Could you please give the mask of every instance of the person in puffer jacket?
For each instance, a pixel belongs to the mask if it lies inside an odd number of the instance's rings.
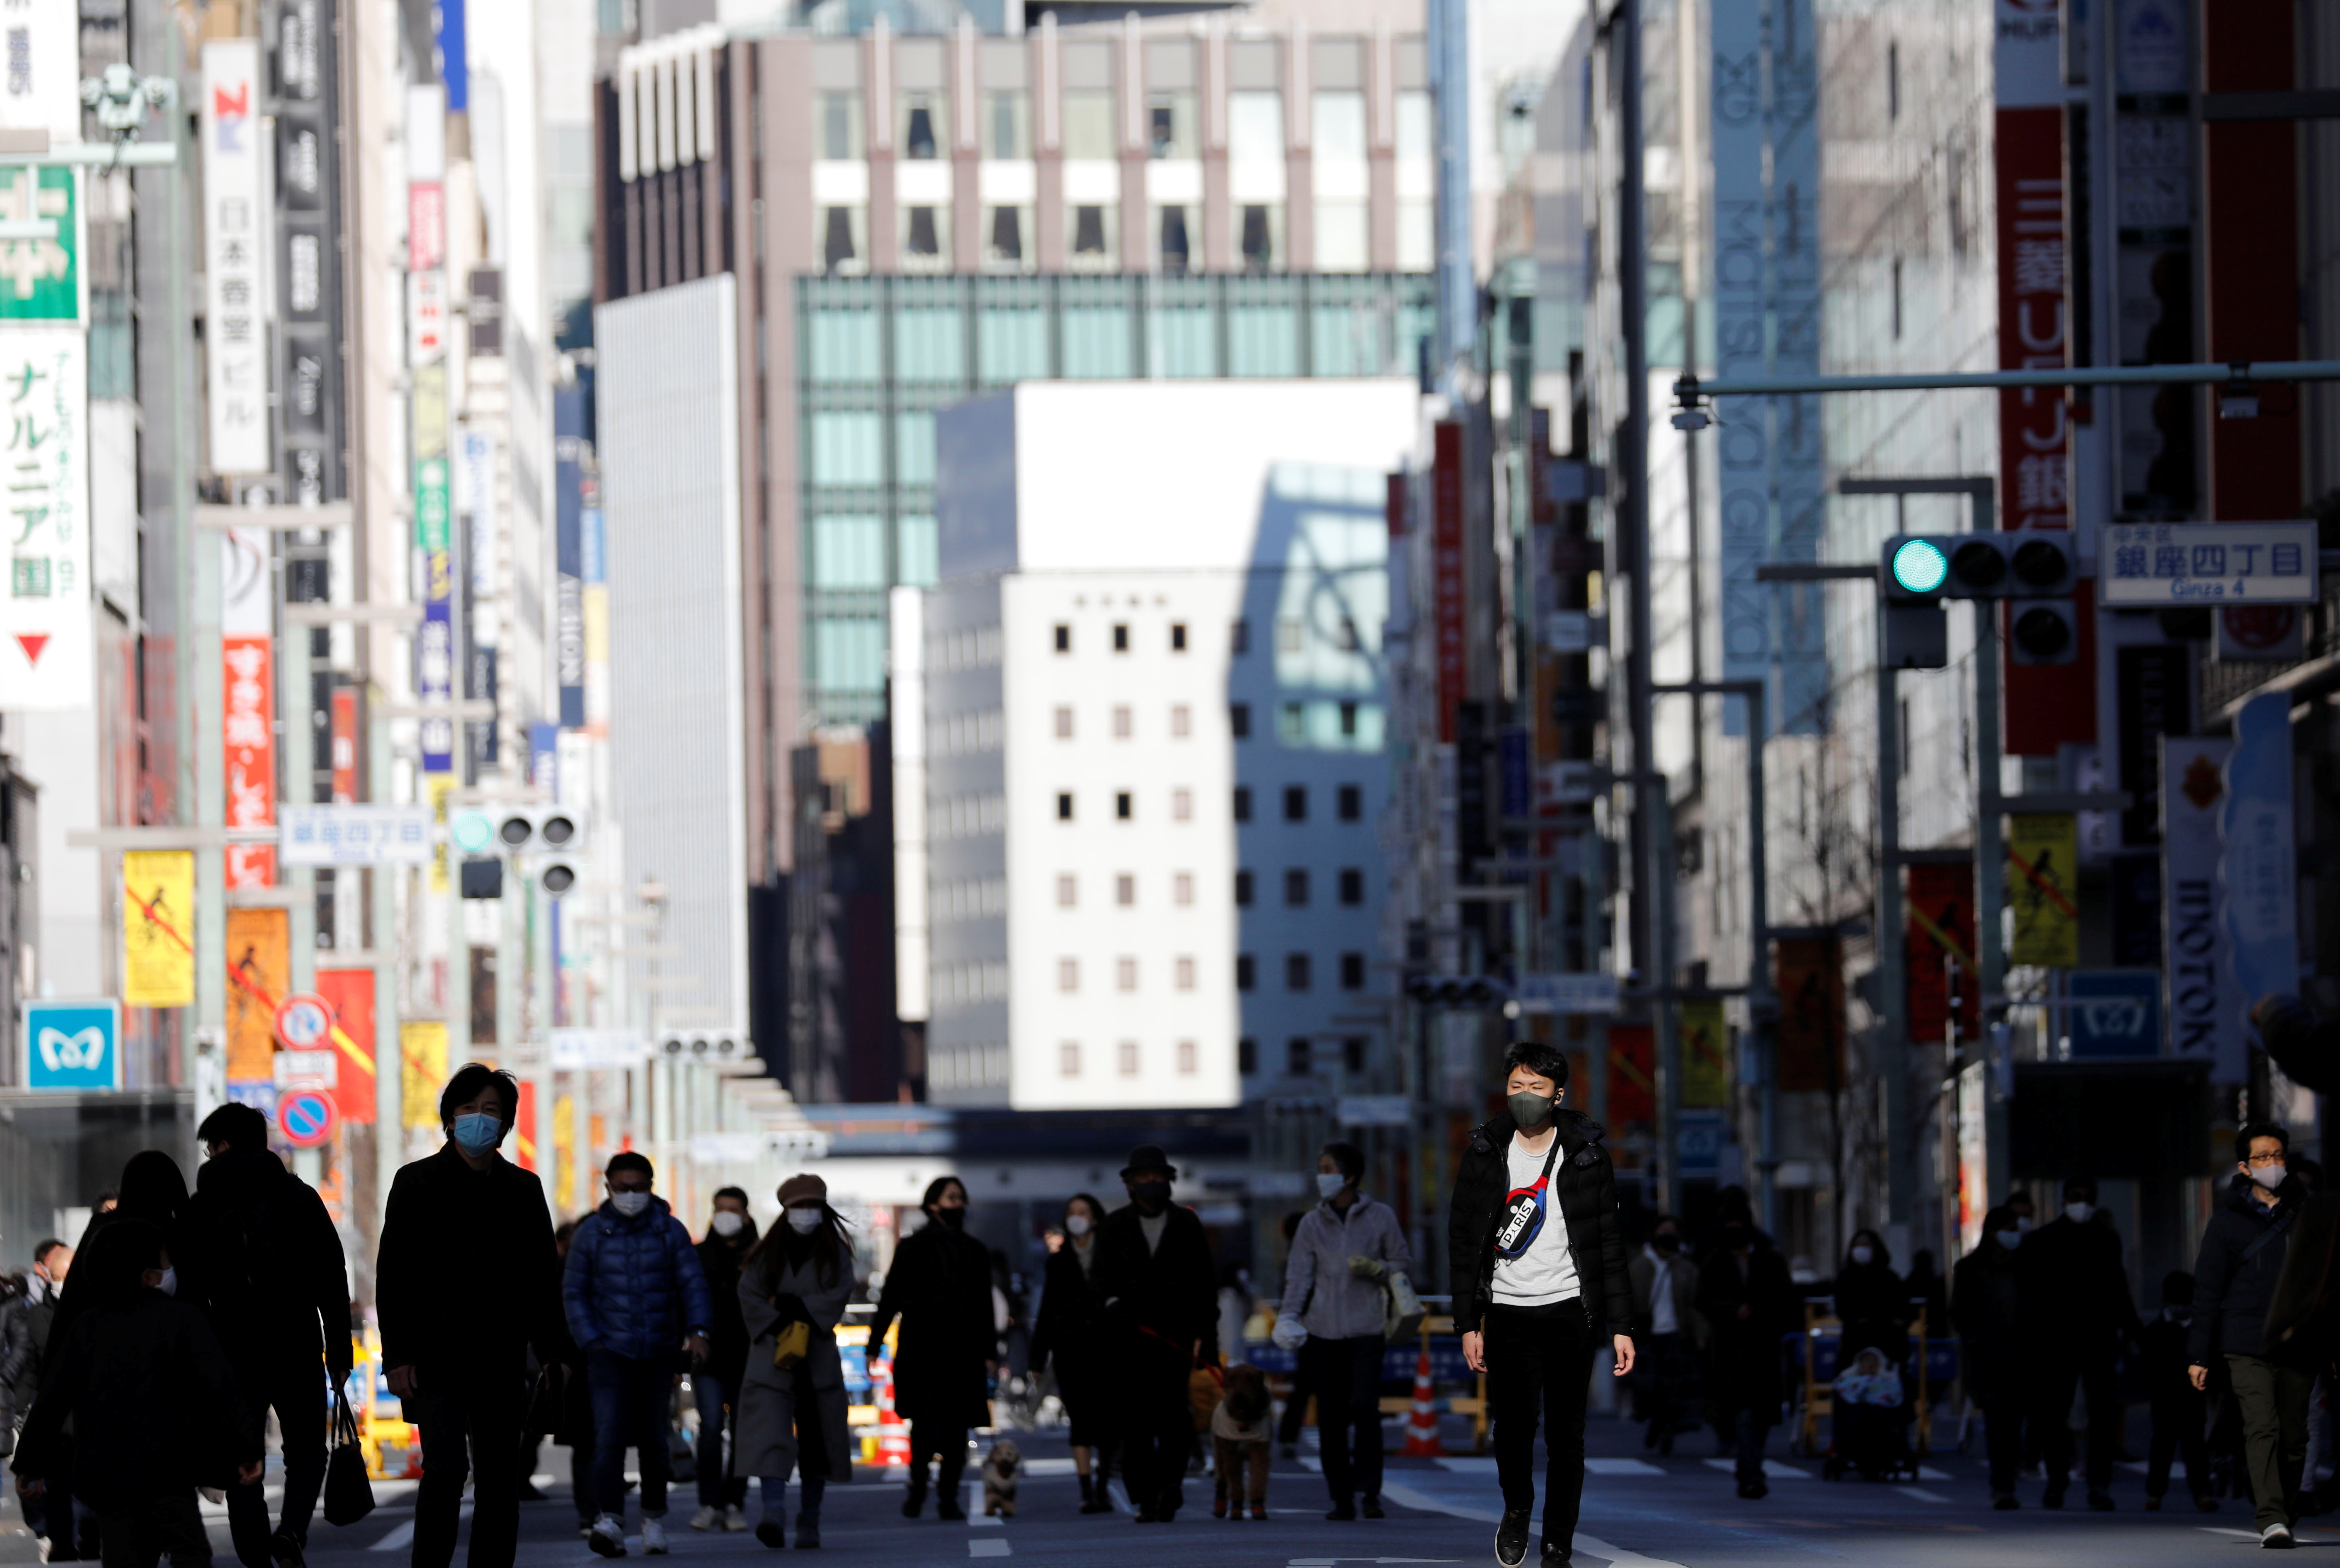
[[[594,1490],[598,1516],[587,1540],[593,1552],[605,1556],[624,1556],[624,1456],[629,1445],[639,1450],[644,1553],[662,1554],[669,1549],[662,1524],[668,1480],[667,1411],[679,1350],[700,1364],[707,1358],[713,1312],[705,1277],[687,1229],[652,1192],[653,1164],[640,1153],[623,1151],[611,1158],[604,1172],[609,1198],[576,1228],[566,1261],[561,1295],[571,1336],[586,1356],[595,1430]]]

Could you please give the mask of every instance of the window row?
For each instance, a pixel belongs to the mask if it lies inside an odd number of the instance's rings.
[[[1311,640],[1311,624],[1303,618],[1286,616],[1276,619],[1276,650],[1282,655],[1305,652]],[[1336,650],[1345,652],[1369,651],[1366,637],[1353,617],[1343,616],[1324,640]],[[1249,621],[1239,617],[1229,623],[1229,651],[1236,656],[1247,653],[1251,645]],[[1109,628],[1109,646],[1115,653],[1129,653],[1134,646],[1131,627],[1126,622],[1115,622]],[[1054,652],[1064,656],[1075,652],[1074,628],[1068,622],[1054,623],[1052,636]],[[1182,621],[1168,627],[1168,646],[1171,652],[1186,652],[1189,645],[1188,626]]]
[[[1370,157],[1365,93],[1336,89],[1311,94],[1309,152],[1315,163],[1361,177]],[[1230,164],[1277,169],[1286,155],[1284,94],[1276,90],[1231,90],[1226,101],[1226,150]],[[1058,149],[1067,161],[1118,162],[1124,151],[1115,89],[1067,87],[1059,100]],[[939,89],[905,89],[896,95],[892,125],[895,156],[909,162],[947,161],[954,149],[948,93]],[[1136,149],[1155,162],[1200,159],[1198,95],[1190,89],[1148,91]],[[996,90],[982,92],[975,122],[979,156],[993,161],[1026,161],[1034,155],[1032,109],[1028,90]],[[816,113],[819,155],[827,161],[858,161],[868,153],[863,95],[857,91],[820,93]],[[1394,153],[1401,161],[1426,163],[1433,157],[1432,96],[1425,91],[1403,90],[1395,95]]]
[[[1370,205],[1363,199],[1314,202],[1310,271],[1363,274],[1372,265]],[[990,272],[1027,274],[1038,271],[1036,209],[1027,202],[985,202],[960,220],[976,222],[982,268]],[[1206,271],[1204,208],[1197,202],[1149,202],[1145,240],[1147,270],[1169,277],[1198,275]],[[904,273],[947,273],[955,270],[954,202],[900,203],[895,210],[895,268]],[[1294,263],[1287,243],[1285,202],[1238,202],[1229,211],[1234,272],[1254,275],[1286,271]],[[1118,201],[1071,203],[1064,212],[1066,268],[1072,272],[1114,273],[1123,271],[1122,208]],[[865,276],[874,265],[866,202],[824,202],[816,212],[823,272],[832,276]],[[1411,200],[1397,203],[1397,266],[1403,271],[1427,271],[1434,261],[1429,202]]]
[[[1006,1000],[1009,994],[1008,968],[1005,962],[977,962],[937,966],[933,971],[934,1002],[937,1005],[963,1005]]]
[[[1278,740],[1294,745],[1334,740],[1361,740],[1377,747],[1383,731],[1382,706],[1348,700],[1286,703],[1276,705]],[[1254,729],[1249,704],[1232,704],[1229,711],[1230,731],[1235,739],[1249,739]]]
[[[1309,790],[1305,785],[1288,785],[1282,789],[1282,815],[1284,822],[1300,823],[1310,820]],[[1337,818],[1343,822],[1358,822],[1363,818],[1363,792],[1360,785],[1343,784],[1335,792]],[[1254,821],[1254,792],[1252,786],[1237,786],[1233,790],[1232,814],[1235,823]],[[1170,814],[1173,821],[1192,821],[1193,793],[1184,787],[1170,790]],[[1115,821],[1135,821],[1135,792],[1112,792],[1112,814]],[[1060,791],[1056,794],[1056,818],[1062,823],[1076,821],[1076,791]]]
[[[1284,902],[1286,907],[1307,907],[1311,902],[1313,876],[1307,868],[1291,868],[1284,873]],[[1364,875],[1360,868],[1341,868],[1336,874],[1337,895],[1340,905],[1357,908],[1364,902]],[[1138,878],[1135,873],[1122,873],[1111,875],[1113,903],[1117,907],[1135,907],[1138,902]],[[1056,877],[1056,904],[1063,909],[1078,907],[1079,877],[1067,872]],[[1255,902],[1255,873],[1248,869],[1234,873],[1234,902],[1240,907],[1252,907]],[[1194,879],[1191,873],[1180,872],[1172,874],[1172,902],[1182,908],[1193,904]],[[968,883],[963,886],[989,888],[990,883]],[[981,912],[996,912],[986,907]]]
[[[1000,748],[1003,725],[1002,711],[995,709],[975,713],[958,714],[929,721],[927,728],[927,748],[930,756],[944,757],[996,751]]]
[[[1109,628],[1108,640],[1111,650],[1116,653],[1129,653],[1133,647],[1132,627],[1125,622],[1115,622]],[[1052,628],[1052,645],[1055,652],[1062,656],[1075,652],[1073,627],[1069,623],[1056,622]],[[1188,627],[1185,622],[1173,622],[1167,628],[1165,645],[1170,653],[1185,653],[1189,647]]]
[[[1137,877],[1133,873],[1117,873],[1112,878],[1114,901],[1117,907],[1135,907],[1137,902]],[[1078,906],[1078,879],[1074,873],[1059,873],[1056,880],[1056,902],[1058,907],[1074,908]],[[1180,872],[1172,874],[1172,903],[1181,907],[1192,906],[1194,900],[1194,878],[1192,873]]]
[[[956,671],[995,666],[1000,663],[1002,646],[1000,629],[996,625],[945,631],[929,631],[926,636],[927,663],[937,671]],[[874,484],[878,482],[874,474],[867,482]]]
[[[1114,1043],[1111,1053],[1112,1070],[1120,1077],[1132,1078],[1141,1075],[1145,1055],[1139,1040],[1125,1040]],[[1089,1060],[1080,1041],[1061,1041],[1058,1050],[1059,1076],[1068,1080],[1083,1077]],[[1194,1040],[1176,1040],[1171,1050],[1176,1073],[1190,1076],[1198,1070],[1198,1047]]]
[[[1117,739],[1135,739],[1135,724],[1134,708],[1128,705],[1116,705],[1111,710],[1109,722],[1112,737]],[[1192,708],[1183,704],[1170,706],[1168,719],[1168,734],[1173,738],[1190,738],[1193,732]],[[1056,739],[1076,739],[1075,708],[1061,704],[1055,708],[1053,727]]]
[[[954,839],[987,835],[1005,831],[1005,805],[1003,794],[955,796],[929,802],[928,833],[929,842],[945,842]]]
[[[1284,990],[1294,992],[1306,992],[1314,987],[1314,969],[1312,953],[1302,952],[1285,953],[1284,960]],[[1365,988],[1366,961],[1362,952],[1343,952],[1337,959],[1338,985],[1344,991],[1358,991]],[[1258,990],[1257,961],[1254,954],[1240,953],[1236,957],[1236,988],[1240,992]]]
[[[1284,1066],[1285,1076],[1305,1077],[1314,1073],[1323,1062],[1317,1041],[1309,1036],[1294,1036],[1286,1040]],[[1362,1073],[1367,1065],[1368,1039],[1362,1036],[1351,1036],[1324,1044],[1337,1044],[1343,1069],[1349,1073]],[[1255,1076],[1261,1070],[1257,1040],[1247,1036],[1238,1040],[1238,1070],[1244,1077]]]
[[[1004,1085],[1009,1080],[1010,1048],[1004,1042],[941,1045],[931,1049],[928,1055],[929,1087],[947,1089],[964,1089]]]
[[[1311,902],[1313,877],[1308,868],[1293,868],[1285,870],[1283,880],[1283,902],[1285,907],[1307,907]],[[1343,906],[1355,907],[1363,904],[1364,876],[1359,868],[1341,868],[1336,878],[1338,902]],[[1249,870],[1238,870],[1234,874],[1234,903],[1240,907],[1252,907],[1255,902],[1254,873]]]
[[[1112,990],[1120,992],[1134,992],[1139,990],[1140,959],[1133,954],[1115,958],[1112,969]],[[1170,960],[1169,970],[1173,990],[1190,992],[1197,988],[1196,959],[1190,955],[1179,955]],[[1061,957],[1056,963],[1056,990],[1065,994],[1076,994],[1082,990],[1082,962],[1076,957]]]
[[[1005,915],[1007,901],[1006,878],[985,878],[957,879],[937,884],[933,888],[930,918],[937,923]]]

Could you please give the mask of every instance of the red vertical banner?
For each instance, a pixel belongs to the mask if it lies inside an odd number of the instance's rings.
[[[1464,523],[1463,427],[1458,422],[1441,422],[1434,429],[1433,571],[1436,623],[1440,741],[1452,745],[1456,739],[1456,715],[1467,694],[1467,602],[1463,536]]]
[[[1976,1021],[1974,871],[1970,860],[1949,863],[1915,863],[1908,868],[1906,953],[1908,1031],[1910,1040],[1939,1043],[1947,1038],[1955,1008],[1960,1036],[1968,1035]]]
[[[358,733],[357,692],[353,687],[337,687],[331,695],[331,758],[332,799],[334,804],[352,804],[358,800]]]
[[[538,1098],[534,1083],[525,1078],[519,1081],[519,1098],[513,1136],[513,1159],[522,1169],[534,1171],[538,1169],[539,1154],[538,1128]]]
[[[271,640],[267,636],[241,635],[223,637],[223,714],[225,779],[225,824],[230,827],[266,827],[275,823],[275,767],[273,678]],[[226,850],[226,884],[230,889],[264,887],[274,883],[276,850],[271,844],[233,845]]]
[[[336,1080],[331,1092],[341,1120],[354,1124],[372,1124],[375,1119],[376,1032],[375,1021],[375,974],[372,969],[320,969],[314,974],[315,991],[331,1008],[333,1017],[332,1044],[337,1055]]]
[[[1655,1120],[1655,1069],[1653,1031],[1648,1024],[1611,1024],[1608,1030],[1608,1071],[1605,1120],[1611,1128],[1631,1121],[1650,1122]]]
[[[1828,1090],[1843,1087],[1844,990],[1835,939],[1823,937],[1781,937],[1776,942],[1778,993],[1781,1009],[1775,1058],[1776,1083],[1781,1090]]]

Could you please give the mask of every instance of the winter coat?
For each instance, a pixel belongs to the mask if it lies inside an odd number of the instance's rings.
[[[2195,1306],[2189,1337],[2189,1357],[2194,1364],[2208,1366],[2217,1354],[2266,1355],[2264,1325],[2295,1227],[2296,1214],[2285,1234],[2263,1247],[2246,1262],[2243,1255],[2285,1210],[2305,1205],[2307,1191],[2297,1177],[2289,1175],[2276,1191],[2277,1203],[2272,1209],[2254,1198],[2250,1178],[2237,1172],[2205,1228],[2195,1263]]]
[[[1686,1252],[1679,1251],[1670,1259],[1663,1259],[1646,1246],[1628,1258],[1628,1276],[1633,1304],[1631,1332],[1638,1338],[1654,1333],[1654,1296],[1661,1261],[1666,1263],[1669,1293],[1673,1302],[1677,1333],[1686,1336],[1701,1347],[1709,1337],[1708,1327],[1695,1308],[1700,1272]]]
[[[1043,1290],[1030,1351],[1030,1364],[1036,1374],[1054,1363],[1057,1393],[1068,1414],[1086,1430],[1086,1415],[1100,1414],[1096,1403],[1103,1378],[1105,1355],[1103,1309],[1092,1286],[1090,1271],[1084,1268],[1074,1242],[1069,1240],[1046,1261]],[[1093,1267],[1096,1241],[1089,1243]]]
[[[729,1473],[745,1478],[823,1473],[831,1481],[850,1481],[852,1455],[841,1357],[833,1334],[856,1286],[849,1257],[832,1281],[824,1285],[809,1255],[802,1267],[789,1267],[782,1255],[777,1277],[767,1287],[760,1263],[737,1274],[733,1295],[749,1335],[744,1369],[734,1404]],[[809,1353],[802,1365],[785,1373],[773,1366],[772,1356],[779,1327],[800,1317],[812,1325]],[[799,1422],[817,1425],[823,1469],[816,1470],[799,1444]],[[794,1297],[788,1312],[775,1303]]]
[[[52,1354],[49,1376],[26,1423],[15,1467],[20,1476],[42,1476],[62,1457],[66,1423],[72,1425],[71,1462],[75,1494],[102,1514],[129,1512],[142,1504],[203,1485],[224,1486],[239,1464],[261,1460],[264,1450],[261,1424],[247,1414],[226,1358],[201,1308],[142,1287],[126,1301],[82,1312]]]
[[[1391,1272],[1411,1269],[1412,1256],[1395,1213],[1388,1206],[1359,1194],[1344,1214],[1329,1200],[1323,1200],[1304,1218],[1294,1236],[1279,1315],[1298,1316],[1311,1337],[1324,1339],[1381,1336],[1388,1301],[1383,1279],[1359,1277],[1350,1272],[1348,1258],[1360,1255],[1383,1262]]]
[[[47,1361],[47,1353],[57,1312],[59,1287],[41,1281],[32,1287],[41,1292],[37,1297],[29,1293],[11,1304],[0,1330],[0,1397],[5,1397],[12,1413],[27,1413],[39,1390]]]
[[[738,1288],[741,1263],[758,1239],[751,1228],[744,1228],[739,1236],[728,1240],[710,1232],[694,1248],[705,1280],[713,1317],[706,1369],[736,1402],[748,1352],[749,1337],[742,1315]]]
[[[2203,1394],[2191,1386],[2186,1343],[2190,1333],[2190,1314],[2172,1317],[2166,1310],[2144,1325],[2138,1338],[2148,1399],[2157,1409],[2190,1410],[2198,1423]]]
[[[213,1328],[246,1388],[256,1395],[268,1386],[267,1369],[295,1361],[312,1366],[321,1348],[338,1382],[347,1376],[352,1359],[348,1281],[341,1238],[320,1196],[267,1149],[230,1149],[200,1168],[189,1220],[208,1260],[205,1285]]]
[[[1899,1365],[1909,1350],[1907,1326],[1914,1319],[1907,1288],[1900,1276],[1885,1261],[1874,1260],[1866,1264],[1848,1263],[1838,1276],[1833,1292],[1837,1315],[1842,1325],[1839,1345],[1839,1365],[1850,1366],[1859,1348],[1873,1346],[1880,1349],[1889,1364]]]
[[[377,1257],[376,1297],[383,1368],[415,1366],[428,1377],[433,1367],[521,1376],[530,1345],[545,1365],[563,1358],[570,1347],[560,1315],[559,1260],[542,1186],[538,1177],[496,1155],[483,1170],[473,1170],[451,1142],[435,1154],[401,1168],[388,1199]]]
[[[1949,1313],[1960,1343],[1960,1380],[1968,1397],[1985,1408],[2019,1397],[2026,1392],[2028,1365],[2023,1336],[2025,1277],[2017,1258],[1988,1238],[1954,1265]]]
[[[1581,1113],[1562,1108],[1555,1113],[1562,1154],[1553,1167],[1550,1197],[1566,1225],[1568,1243],[1595,1343],[1628,1331],[1634,1317],[1612,1165],[1602,1143],[1606,1129]],[[1457,1170],[1450,1205],[1448,1256],[1456,1331],[1479,1331],[1490,1297],[1494,1259],[1492,1240],[1512,1188],[1507,1157],[1517,1126],[1507,1109],[1473,1131]]]
[[[1206,1366],[1217,1358],[1216,1273],[1208,1238],[1196,1214],[1173,1201],[1165,1208],[1165,1223],[1157,1245],[1149,1251],[1135,1202],[1109,1214],[1099,1227],[1091,1282],[1106,1310],[1108,1378],[1134,1366],[1157,1369],[1173,1359],[1183,1370],[1197,1354]]]
[[[933,1219],[900,1241],[887,1274],[868,1342],[874,1355],[897,1319],[902,1325],[892,1363],[896,1409],[911,1425],[925,1421],[938,1431],[968,1428],[990,1424],[987,1362],[996,1357],[996,1334],[989,1256],[981,1243],[946,1224]]]
[[[1723,1406],[1775,1412],[1784,1397],[1781,1338],[1796,1326],[1796,1294],[1786,1262],[1766,1240],[1755,1238],[1742,1267],[1736,1252],[1720,1247],[1701,1264],[1697,1304],[1711,1332],[1708,1389]],[[1742,1306],[1750,1309],[1743,1318],[1739,1312]]]
[[[709,1336],[714,1315],[705,1276],[687,1231],[663,1199],[653,1196],[642,1213],[628,1218],[608,1199],[573,1232],[562,1281],[562,1296],[569,1331],[580,1347],[590,1353],[600,1349],[635,1360],[676,1356],[686,1336]]]
[[[2308,1198],[2284,1240],[2285,1263],[2263,1319],[2263,1336],[2270,1353],[2302,1365],[2328,1365],[2340,1343],[2340,1281],[2334,1267],[2340,1255],[2340,1194],[2320,1192]]]
[[[2026,1339],[2048,1354],[2065,1353],[2100,1362],[2116,1356],[2123,1342],[2134,1336],[2140,1326],[2129,1289],[2118,1233],[2098,1215],[2084,1224],[2062,1216],[2027,1235],[2017,1253],[2017,1265],[2028,1274]]]

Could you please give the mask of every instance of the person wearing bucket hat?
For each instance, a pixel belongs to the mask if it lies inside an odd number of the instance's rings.
[[[1100,1229],[1093,1274],[1096,1294],[1105,1307],[1115,1397],[1110,1401],[1122,1425],[1124,1473],[1138,1523],[1169,1523],[1183,1504],[1183,1477],[1194,1432],[1187,1390],[1191,1370],[1217,1363],[1215,1265],[1201,1219],[1170,1199],[1176,1169],[1161,1147],[1143,1144],[1133,1150],[1121,1174],[1132,1202],[1107,1218]]]

